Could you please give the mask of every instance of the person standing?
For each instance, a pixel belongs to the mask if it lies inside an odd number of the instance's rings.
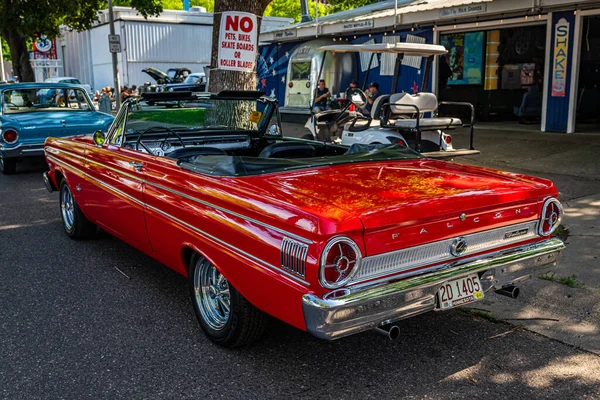
[[[111,99],[110,92],[105,88],[102,89],[102,94],[98,102],[99,107],[99,111],[107,114],[111,114]]]
[[[321,79],[318,84],[315,95],[314,104],[312,110],[313,113],[318,113],[322,111],[328,110],[332,109],[327,104],[329,98],[331,94],[328,88],[326,87],[324,79]]]
[[[439,77],[438,86],[441,92],[447,88],[448,82],[452,75],[453,74],[447,59],[446,55],[442,55],[440,58],[439,69]]]

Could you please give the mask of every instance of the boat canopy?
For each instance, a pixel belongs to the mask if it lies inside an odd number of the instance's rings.
[[[409,56],[420,56],[425,57],[437,55],[442,55],[448,53],[444,46],[438,45],[400,42],[398,43],[360,44],[329,45],[320,47],[318,51],[337,52],[341,53],[352,52],[385,53],[403,54]]]

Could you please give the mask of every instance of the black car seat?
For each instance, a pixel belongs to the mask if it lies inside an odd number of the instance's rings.
[[[314,146],[307,143],[291,142],[276,142],[264,148],[259,155],[259,158],[304,158],[315,157],[316,152]]]
[[[225,151],[221,149],[213,147],[185,147],[173,151],[167,155],[167,157],[180,160],[183,159],[190,159],[197,156],[204,155],[228,155]]]

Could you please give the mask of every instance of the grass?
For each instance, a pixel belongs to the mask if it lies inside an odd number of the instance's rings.
[[[569,228],[561,224],[556,230],[554,233],[558,238],[564,241],[566,241],[569,236],[570,232],[569,233]]]
[[[205,109],[197,108],[193,109],[168,109],[147,111],[135,112],[130,114],[128,118],[145,121],[158,122],[168,124],[173,124],[187,126],[199,126],[204,123]]]
[[[572,288],[581,288],[585,286],[578,282],[576,275],[572,275],[567,277],[556,277],[554,272],[539,276],[540,280],[541,279],[558,283],[568,286]]]
[[[496,318],[489,312],[471,308],[470,307],[466,307],[462,306],[461,309],[466,312],[470,314],[474,315],[487,320],[491,322],[496,323],[500,322],[501,321]]]

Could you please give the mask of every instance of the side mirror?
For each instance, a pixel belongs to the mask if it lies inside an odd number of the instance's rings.
[[[93,140],[96,145],[101,147],[102,146],[103,146],[106,140],[106,136],[102,131],[98,130],[99,131],[94,132],[93,136]]]

